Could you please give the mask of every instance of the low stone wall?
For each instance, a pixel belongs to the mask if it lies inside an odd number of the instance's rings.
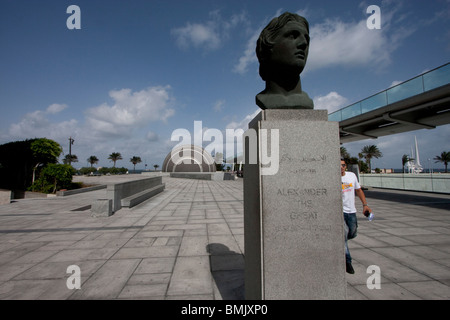
[[[70,190],[61,191],[57,191],[56,195],[59,196],[66,196],[88,192],[103,189],[107,187],[107,185],[99,185],[95,186]]]
[[[224,172],[211,172],[213,173],[207,172],[171,172],[169,177],[176,178],[196,179],[199,180],[212,180],[219,181],[224,180]]]
[[[450,174],[436,173],[438,174],[360,174],[360,184],[365,187],[370,187],[405,190],[412,191],[418,191],[442,193],[450,194]]]

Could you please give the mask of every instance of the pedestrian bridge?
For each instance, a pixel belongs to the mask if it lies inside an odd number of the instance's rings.
[[[384,136],[421,129],[433,129],[441,125],[450,124],[450,63],[443,65],[367,98],[330,114],[329,121],[339,121],[340,137],[340,142],[344,143],[367,139],[375,139]]]

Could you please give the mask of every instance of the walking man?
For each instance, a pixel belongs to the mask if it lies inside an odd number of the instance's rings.
[[[341,158],[341,170],[342,192],[343,208],[345,236],[346,273],[353,274],[355,272],[352,265],[352,260],[348,246],[348,240],[357,237],[357,226],[358,228],[356,213],[357,211],[355,205],[355,193],[361,201],[363,205],[363,212],[371,211],[367,204],[367,201],[355,174],[351,172],[346,171],[347,167],[345,161]]]

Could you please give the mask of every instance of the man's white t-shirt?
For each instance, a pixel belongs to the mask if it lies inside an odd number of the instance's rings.
[[[356,213],[357,211],[355,205],[355,190],[361,188],[356,176],[353,172],[345,172],[345,176],[341,176],[342,186],[343,212],[350,213]]]

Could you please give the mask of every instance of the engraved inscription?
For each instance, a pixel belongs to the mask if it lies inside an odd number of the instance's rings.
[[[290,170],[289,172],[295,174],[316,174],[317,172],[317,170],[315,169],[298,169],[294,170]]]
[[[317,167],[323,165],[327,162],[327,156],[324,154],[319,154],[302,156],[298,157],[298,155],[294,156],[287,153],[283,153],[280,159],[280,164],[285,163],[286,166],[285,171],[296,175],[317,175]]]
[[[282,189],[278,189],[277,194],[279,196],[306,196],[304,195],[311,196],[326,196],[327,194],[327,189],[325,188],[304,188],[306,189],[298,188],[280,188]]]
[[[299,207],[302,208],[313,208],[313,201],[311,200],[298,200],[297,202]]]
[[[291,212],[290,215],[290,219],[293,220],[301,219],[310,220],[317,220],[317,218],[318,212],[310,212],[306,211],[308,212]]]
[[[275,231],[278,232],[294,232],[302,230],[305,230],[313,232],[322,231],[331,231],[332,227],[331,225],[281,225],[275,227]]]
[[[296,163],[294,162],[301,163],[325,163],[327,158],[326,155],[322,155],[306,156],[298,158],[295,158],[288,154],[283,154],[281,157],[280,162],[288,161],[291,162]]]

